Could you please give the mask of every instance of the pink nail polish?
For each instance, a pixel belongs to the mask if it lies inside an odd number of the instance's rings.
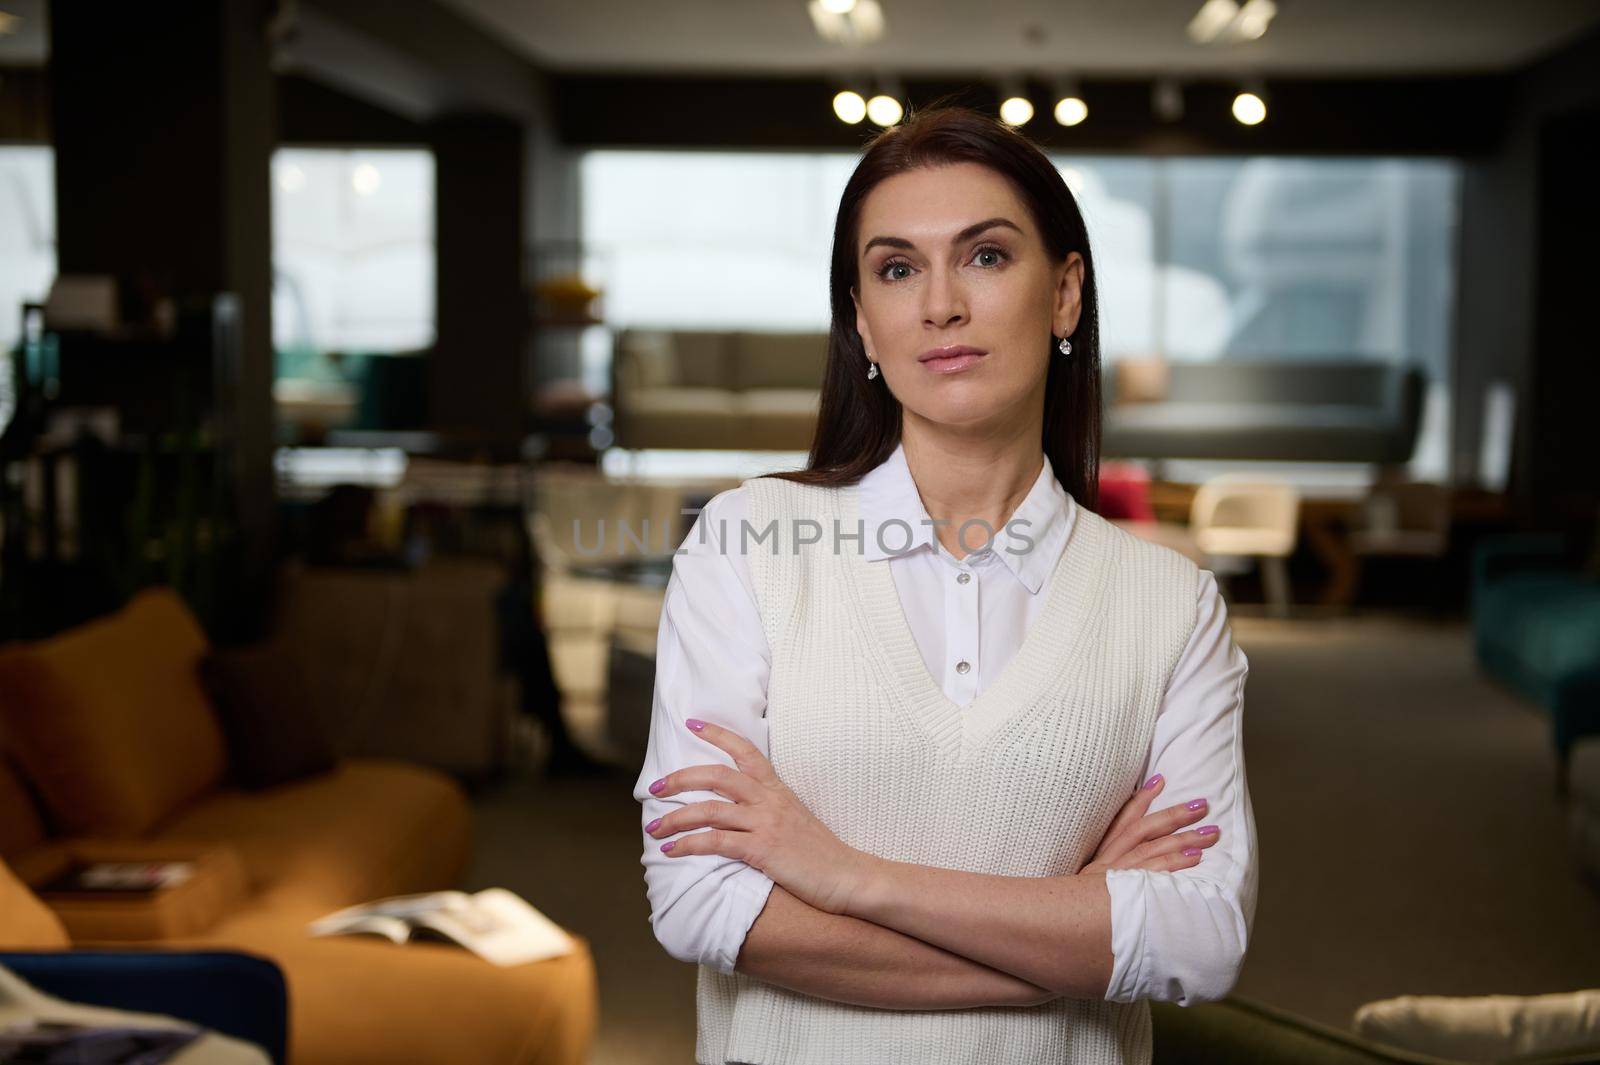
[[[1203,798],[1191,801],[1186,805],[1186,809],[1193,811],[1203,809],[1206,805],[1207,800]]]
[[[701,731],[703,728],[705,723],[698,719],[694,719],[686,719],[685,723],[688,728],[695,731]]]
[[[676,842],[675,840],[671,841],[668,841],[662,844],[660,850],[664,852],[670,852]]]
[[[1202,852],[1200,848],[1191,847],[1183,850],[1182,854],[1186,857],[1192,857],[1200,855]]]
[[[664,785],[664,778],[657,780],[650,785],[648,790],[652,793],[658,793]]]
[[[1162,774],[1158,773],[1153,775],[1147,780],[1143,786],[1144,790],[1153,789],[1162,779]]]
[[[1195,830],[1197,834],[1205,836],[1216,835],[1219,831],[1219,826],[1213,825],[1200,826]]]
[[[660,825],[663,819],[658,817],[646,825],[646,832],[654,832]]]

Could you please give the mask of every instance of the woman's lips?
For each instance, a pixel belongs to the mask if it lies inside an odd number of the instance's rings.
[[[920,364],[932,372],[943,374],[955,373],[965,370],[986,356],[982,353],[971,351],[966,351],[961,353],[948,356],[930,358],[922,360]]]

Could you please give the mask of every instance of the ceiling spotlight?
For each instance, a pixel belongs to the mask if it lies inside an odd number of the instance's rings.
[[[1053,110],[1055,120],[1061,125],[1071,127],[1081,123],[1088,117],[1088,107],[1077,85],[1067,79],[1057,80],[1055,87],[1055,102]]]
[[[1228,45],[1258,39],[1264,35],[1277,10],[1275,0],[1245,0],[1242,5],[1235,0],[1206,0],[1188,24],[1187,31],[1192,40],[1202,45]]]
[[[1054,117],[1060,125],[1071,127],[1081,123],[1088,117],[1088,107],[1084,100],[1077,96],[1064,96],[1057,100],[1054,109]]]
[[[844,90],[836,94],[833,99],[833,109],[835,114],[841,121],[852,125],[860,123],[867,115],[867,104],[859,93],[849,90]]]
[[[1232,105],[1232,113],[1234,118],[1243,125],[1252,126],[1259,124],[1265,119],[1267,112],[1266,105],[1262,97],[1254,92],[1244,91],[1235,96]]]
[[[1024,96],[1008,96],[1001,104],[999,111],[1001,119],[1007,124],[1016,127],[1024,125],[1033,118],[1034,110],[1032,103]]]
[[[1013,127],[1020,127],[1030,121],[1034,115],[1034,107],[1029,97],[1021,74],[1012,73],[1001,75],[998,79],[998,92],[1001,102],[999,106],[999,117],[1005,123]]]
[[[1205,0],[1199,10],[1192,18],[1187,27],[1187,33],[1191,39],[1200,44],[1209,44],[1217,41],[1238,16],[1239,6],[1236,0]]]
[[[1181,87],[1177,81],[1170,79],[1162,79],[1155,83],[1152,90],[1152,108],[1157,117],[1166,122],[1177,122],[1184,116],[1184,101]]]
[[[808,0],[807,10],[817,34],[826,41],[848,47],[854,47],[875,42],[882,38],[885,28],[884,14],[878,0]]]
[[[881,93],[872,97],[866,104],[866,115],[876,124],[883,127],[893,126],[900,121],[904,114],[902,104],[893,96]]]
[[[1241,40],[1255,40],[1263,36],[1277,11],[1276,4],[1271,0],[1246,0],[1230,28],[1234,38]]]

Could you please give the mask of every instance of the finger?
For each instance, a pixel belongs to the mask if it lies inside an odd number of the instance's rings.
[[[1197,829],[1192,831],[1180,832],[1144,843],[1132,849],[1124,856],[1124,860],[1131,861],[1136,863],[1177,853],[1192,847],[1207,848],[1215,845],[1219,837],[1219,831],[1203,832]],[[1201,826],[1215,830],[1216,826]]]
[[[674,810],[650,823],[646,828],[647,833],[658,839],[665,839],[676,834],[704,827],[710,827],[750,831],[752,824],[748,809],[736,803],[720,800],[708,800],[691,804]]]
[[[745,858],[746,841],[750,838],[748,833],[715,829],[708,829],[690,833],[665,842],[660,849],[674,858],[695,854],[716,854],[741,860]]]
[[[684,724],[697,735],[731,755],[737,768],[757,780],[766,783],[775,775],[770,762],[755,744],[740,734],[728,728],[695,718],[689,718]]]
[[[1164,788],[1165,777],[1158,773],[1149,778],[1124,805],[1104,835],[1107,841],[1117,840],[1121,847],[1120,851],[1111,846],[1105,849],[1114,853],[1122,853],[1139,841],[1137,837],[1118,840],[1144,817],[1149,806]]]
[[[736,802],[748,802],[758,800],[762,794],[760,784],[738,770],[719,764],[708,764],[687,767],[668,774],[661,779],[662,787],[652,790],[652,794],[659,798],[686,791],[705,790],[712,791]]]
[[[1138,834],[1144,841],[1166,836],[1206,817],[1210,810],[1208,800],[1202,797],[1156,811],[1145,816],[1138,825]]]
[[[1170,872],[1193,867],[1199,864],[1203,860],[1204,848],[1190,846],[1174,853],[1169,854],[1154,860],[1161,864],[1158,868],[1162,871]]]
[[[1204,853],[1204,848],[1190,845],[1179,848],[1172,848],[1159,853],[1135,858],[1132,852],[1114,864],[1112,868],[1137,869],[1158,872],[1169,872],[1192,867],[1199,864]]]
[[[1189,848],[1187,852],[1175,852],[1145,859],[1131,867],[1154,872],[1174,872],[1193,867],[1201,863],[1203,852],[1200,848]]]

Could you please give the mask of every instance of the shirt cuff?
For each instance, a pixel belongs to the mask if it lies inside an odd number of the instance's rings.
[[[732,975],[740,951],[750,928],[764,908],[774,884],[772,879],[754,867],[746,866],[722,883],[722,890],[729,891],[720,912],[723,924],[719,933],[713,937],[712,944],[704,963],[720,973]]]
[[[1105,997],[1109,1002],[1132,1003],[1142,996],[1147,948],[1147,915],[1148,871],[1137,869],[1112,869],[1104,873],[1111,904],[1111,931],[1113,966]]]

